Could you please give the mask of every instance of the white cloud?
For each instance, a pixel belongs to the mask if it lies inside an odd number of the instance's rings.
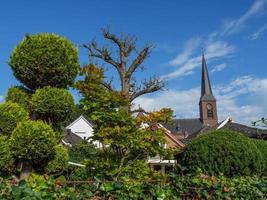
[[[243,123],[250,125],[251,121],[267,116],[267,78],[262,79],[249,76],[244,76],[236,78],[234,81],[233,79],[229,84],[220,85],[216,85],[213,89],[214,95],[216,97],[218,110],[219,120],[222,120],[229,116],[231,116],[234,120],[238,122]],[[146,110],[150,111],[157,110],[164,107],[171,107],[174,111],[178,118],[195,118],[199,117],[198,103],[200,95],[200,87],[196,87],[188,90],[171,90],[165,91],[153,97],[141,97],[135,100],[135,104],[140,105]],[[241,96],[244,102],[242,103],[238,102]]]
[[[245,27],[248,20],[256,16],[262,11],[264,7],[267,2],[267,0],[256,0],[248,10],[243,15],[236,19],[232,20],[227,20],[225,21],[221,30],[214,35],[219,34],[220,36],[229,35],[235,34],[239,32]]]
[[[162,79],[167,79],[169,80],[174,78],[188,75],[193,74],[196,68],[201,67],[201,56],[192,56],[189,58],[190,54],[184,52],[187,52],[188,46],[186,45],[186,49],[173,60],[169,62],[173,64],[173,65],[176,64],[177,68],[174,72],[169,73],[162,76]],[[235,46],[228,43],[224,41],[219,40],[215,41],[211,41],[204,43],[203,39],[201,44],[200,42],[199,44],[194,46],[195,49],[201,45],[205,46],[205,56],[209,63],[210,62],[220,59],[229,55],[230,55],[235,52],[236,48]],[[191,43],[192,39],[190,39],[188,43],[186,44]]]
[[[246,24],[248,20],[256,16],[264,7],[267,2],[267,0],[256,0],[248,10],[242,15],[238,18],[233,20],[225,20],[222,27],[219,31],[215,31],[208,35],[206,41],[202,38],[198,37],[194,37],[188,40],[182,52],[169,62],[171,66],[178,67],[175,71],[168,74],[163,75],[162,78],[169,80],[178,77],[189,75],[194,73],[195,69],[201,66],[201,58],[199,55],[200,53],[196,57],[195,53],[198,49],[200,51],[200,46],[204,47],[205,51],[205,55],[209,63],[210,62],[220,59],[224,58],[229,55],[233,54],[236,50],[235,46],[227,42],[222,40],[223,36],[228,36],[241,31]],[[251,37],[256,39],[267,27],[263,27],[257,34],[257,32]]]
[[[267,24],[264,24],[263,26],[259,28],[256,32],[252,34],[250,38],[251,40],[255,40],[259,38],[260,36],[260,34],[261,36],[263,32],[267,30]]]
[[[222,71],[222,70],[226,68],[227,65],[225,63],[221,63],[223,64],[215,65],[213,68],[210,72],[212,74],[216,72]]]
[[[186,62],[189,58],[200,45],[202,41],[203,40],[199,37],[194,37],[196,38],[192,38],[186,42],[185,46],[182,52],[174,59],[170,61],[170,65],[175,66],[180,65]]]

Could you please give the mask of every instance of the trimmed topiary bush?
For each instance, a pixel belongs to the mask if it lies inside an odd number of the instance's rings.
[[[62,145],[57,145],[55,148],[55,155],[54,159],[49,162],[45,169],[45,171],[49,174],[59,175],[61,174],[67,169],[68,165],[69,157],[67,149],[61,146]]]
[[[13,71],[14,75],[19,81],[32,90],[46,86],[49,86],[62,88],[66,88],[71,85],[72,85],[74,80],[77,75],[79,69],[78,50],[70,41],[65,38],[59,36],[55,34],[42,33],[34,35],[27,35],[22,41],[14,50],[10,58],[10,65]]]
[[[261,174],[263,166],[262,167],[263,158],[261,153],[256,146],[252,140],[244,136],[239,133],[228,130],[219,130],[202,135],[201,135],[190,142],[185,149],[181,158],[181,164],[187,168],[189,173],[196,173],[200,169],[205,173],[212,175],[217,175],[221,173],[227,176]]]
[[[56,142],[55,133],[51,127],[47,124],[41,121],[31,121],[30,120],[19,123],[15,130],[13,132],[10,139],[10,147],[11,153],[16,163],[17,164],[21,165],[22,170],[21,173],[28,175],[32,168],[38,169],[38,170],[46,166],[49,161],[54,159]]]
[[[21,86],[14,86],[9,88],[5,99],[7,103],[8,102],[11,102],[19,104],[19,105],[25,109],[25,110],[30,111],[30,105],[31,95],[32,95],[30,91],[29,91],[25,88]]]
[[[19,122],[26,120],[29,118],[28,113],[25,109],[16,103],[9,102],[5,102],[7,103],[0,104],[0,134],[3,135],[10,136],[12,132],[16,127]]]
[[[54,125],[57,125],[58,123],[63,121],[67,119],[75,109],[75,105],[73,96],[65,89],[56,88],[48,87],[43,87],[45,88],[38,89],[32,97],[32,109],[33,113],[37,119],[41,119],[50,122]]]

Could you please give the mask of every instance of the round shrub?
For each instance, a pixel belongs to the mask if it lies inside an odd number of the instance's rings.
[[[32,90],[46,86],[50,86],[62,88],[66,88],[73,83],[74,80],[77,75],[79,69],[78,52],[77,48],[68,40],[55,34],[42,33],[34,35],[27,35],[22,41],[14,50],[10,58],[10,65],[13,71],[14,75],[19,81]]]
[[[26,110],[30,111],[30,105],[31,95],[30,90],[29,92],[26,88],[19,86],[14,86],[9,88],[5,99],[7,102],[11,102],[19,104],[22,107]]]
[[[19,122],[26,120],[29,118],[28,113],[25,109],[16,103],[9,102],[5,102],[7,103],[0,104],[0,134],[9,136],[16,127]]]
[[[33,121],[27,120],[29,121],[24,121],[18,124],[18,125],[13,132],[10,139],[10,148],[12,155],[14,159],[17,163],[26,163],[31,166],[36,165],[40,168],[46,165],[50,160],[54,159],[55,153],[55,149],[56,141],[55,134],[52,128],[47,124],[41,121]]]
[[[45,88],[37,89],[35,93],[32,97],[32,110],[36,118],[39,119],[46,120],[44,121],[50,122],[54,125],[67,119],[75,109],[75,105],[73,96],[65,89],[56,88],[48,87],[43,87]]]
[[[185,149],[181,157],[181,164],[187,168],[189,173],[196,173],[200,169],[205,173],[212,175],[217,175],[222,173],[227,176],[242,175],[261,174],[262,168],[262,162],[263,158],[261,152],[257,148],[253,141],[245,136],[244,136],[239,133],[228,130],[220,130],[201,135],[190,142]]]
[[[57,145],[55,148],[55,155],[54,159],[49,162],[45,169],[45,171],[49,173],[50,174],[54,174],[59,175],[61,174],[67,169],[68,165],[69,157],[67,149],[61,146],[62,145]]]

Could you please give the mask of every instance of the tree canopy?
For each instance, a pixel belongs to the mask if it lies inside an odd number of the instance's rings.
[[[112,79],[110,76],[108,80],[104,79],[101,80],[102,85],[106,87],[109,91],[116,91],[120,93],[128,102],[132,103],[134,99],[145,94],[152,93],[159,90],[163,88],[165,84],[162,80],[156,77],[149,77],[145,80],[138,84],[135,74],[139,69],[143,69],[142,65],[149,56],[154,45],[146,45],[139,51],[136,44],[137,38],[129,35],[118,36],[107,29],[103,29],[102,34],[105,40],[109,41],[115,48],[110,48],[106,45],[100,47],[95,40],[88,45],[83,45],[88,51],[90,58],[95,58],[101,61],[111,67],[115,69],[119,78],[120,88],[121,89],[117,90],[112,86]],[[112,54],[112,50],[117,51],[117,55]],[[127,109],[125,110],[130,111],[130,105],[128,105]],[[137,52],[137,55],[134,55],[134,52]],[[104,69],[104,65],[100,68]],[[85,75],[89,75],[86,72]]]

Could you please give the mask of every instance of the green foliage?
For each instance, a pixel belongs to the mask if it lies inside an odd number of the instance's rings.
[[[0,173],[5,174],[8,172],[11,172],[14,167],[13,159],[11,155],[10,148],[10,144],[8,138],[5,136],[0,136]]]
[[[243,177],[227,178],[223,176],[206,176],[202,174],[194,176],[189,175],[185,176],[175,174],[171,177],[172,181],[170,182],[148,182],[141,184],[131,183],[127,184],[115,181],[113,182],[104,182],[84,183],[76,184],[75,188],[70,184],[64,184],[65,179],[61,177],[55,180],[53,177],[43,176],[33,174],[32,173],[28,179],[17,184],[0,178],[0,199],[6,200],[21,199],[27,200],[30,199],[36,200],[42,199],[46,200],[54,199],[61,200],[65,199],[72,200],[97,199],[142,200],[162,200],[199,199],[243,199],[250,200],[267,198],[267,180],[264,178],[254,177]]]
[[[267,156],[267,141],[265,140],[255,139],[254,142],[258,149],[261,153],[263,157],[262,162],[263,169],[262,171],[264,175],[267,175],[267,158],[266,160]]]
[[[48,174],[60,175],[61,174],[67,169],[68,165],[69,157],[67,149],[61,146],[62,145],[57,145],[55,148],[55,155],[54,159],[49,162],[45,169],[46,172],[48,172]]]
[[[77,144],[73,146],[69,150],[70,161],[78,163],[84,163],[85,160],[93,160],[97,155],[99,151],[95,146],[96,145],[90,144],[86,141],[83,142],[79,144]]]
[[[97,128],[101,126],[110,124],[117,121],[117,110],[121,107],[128,106],[129,102],[118,92],[108,89],[109,86],[103,84],[104,80],[104,71],[102,68],[92,65],[86,65],[82,70],[80,74],[84,76],[84,80],[80,80],[76,82],[76,87],[84,98],[80,99],[80,106],[85,112],[94,122],[96,124]]]
[[[55,155],[55,146],[56,144],[55,133],[51,127],[47,124],[41,121],[24,121],[19,124],[13,132],[10,139],[10,149],[14,158],[17,163],[28,163],[34,165],[38,167],[42,167],[46,165],[49,161],[53,159]]]
[[[47,86],[57,87],[62,88],[66,88],[72,84],[74,80],[77,75],[79,69],[78,52],[77,48],[68,40],[55,34],[41,33],[34,35],[26,35],[22,41],[14,50],[10,58],[10,65],[16,78],[27,87],[33,90]]]
[[[0,104],[0,134],[3,135],[10,136],[12,132],[16,127],[19,122],[26,120],[29,118],[27,111],[22,107],[16,103],[9,102],[5,102],[7,103]]]
[[[228,178],[221,175],[216,177],[214,176],[208,176],[201,174],[194,176],[189,175],[187,176],[175,175],[173,178],[173,183],[172,187],[175,194],[183,199],[244,199],[248,200],[261,199],[266,199],[267,195],[267,180],[263,178],[253,177],[255,176],[249,177],[242,177]]]
[[[74,99],[73,97],[68,91],[64,89],[48,87],[43,87],[45,88],[37,89],[35,93],[32,97],[32,109],[34,114],[37,119],[41,119],[53,124],[53,125],[57,125],[58,123],[63,121],[67,119],[71,114],[74,110],[75,106],[74,103]]]
[[[217,175],[221,173],[227,176],[242,175],[261,174],[262,170],[262,162],[263,158],[261,153],[251,139],[244,136],[239,133],[228,130],[219,130],[202,135],[196,138],[185,147],[181,161],[181,165],[187,167],[190,172],[196,173],[199,168],[205,173],[212,175]]]
[[[30,102],[32,93],[28,90],[25,88],[21,86],[14,86],[9,88],[5,99],[7,102],[11,102],[19,104],[22,107],[26,110],[30,112]]]

